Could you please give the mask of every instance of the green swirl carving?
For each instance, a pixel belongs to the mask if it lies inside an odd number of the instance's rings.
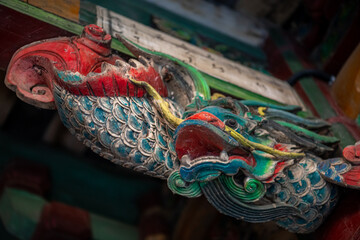
[[[242,186],[235,182],[233,176],[231,176],[221,175],[219,178],[222,183],[227,189],[231,195],[243,201],[244,202],[253,202],[258,200],[264,196],[266,190],[264,184],[262,183],[258,180],[251,178],[246,178],[245,183],[244,181],[244,186]]]
[[[199,197],[201,194],[201,190],[198,182],[189,183],[184,181],[181,177],[179,171],[173,171],[168,178],[167,183],[168,187],[173,193],[181,195],[186,197],[191,198]]]

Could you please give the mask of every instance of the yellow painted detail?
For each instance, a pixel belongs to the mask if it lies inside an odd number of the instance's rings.
[[[269,147],[265,145],[254,142],[251,141],[245,138],[244,136],[237,132],[233,129],[225,125],[225,131],[238,141],[241,144],[245,147],[250,149],[251,150],[259,150],[270,154],[276,157],[282,158],[296,158],[303,157],[306,155],[303,153],[289,152],[285,152]]]
[[[179,118],[178,118],[172,114],[169,108],[169,104],[164,100],[162,98],[158,92],[148,83],[143,81],[138,81],[134,79],[130,78],[130,81],[135,84],[144,87],[147,92],[153,99],[155,104],[158,108],[164,117],[169,123],[175,127],[176,127],[184,120]]]
[[[220,93],[215,93],[211,96],[211,100],[215,100],[219,98],[225,98],[226,96]]]
[[[258,108],[258,112],[261,116],[265,116],[265,112],[264,111],[268,108],[264,107],[260,107]]]

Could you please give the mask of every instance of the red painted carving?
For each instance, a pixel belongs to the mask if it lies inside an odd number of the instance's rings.
[[[344,148],[343,153],[343,155],[346,159],[354,164],[360,164],[360,144],[358,143],[354,144],[356,145],[351,145]]]
[[[11,60],[9,65],[5,82],[7,86],[16,91],[17,95],[23,100],[34,105],[47,108],[54,108],[54,101],[52,93],[52,81],[54,78],[54,67],[59,70],[67,70],[85,75],[91,72],[100,72],[102,63],[107,62],[113,65],[119,57],[111,54],[111,50],[110,46],[111,40],[111,36],[107,34],[99,27],[95,25],[89,25],[84,28],[82,36],[69,38],[64,37],[45,40],[32,43],[23,47],[16,52]]]
[[[111,36],[105,33],[103,29],[95,25],[89,25],[84,28],[81,37],[61,38],[57,38],[40,41],[24,46],[16,52],[10,62],[5,80],[5,84],[17,93],[18,97],[24,101],[36,106],[50,109],[55,108],[54,99],[52,92],[54,81],[63,88],[77,95],[112,96],[129,96],[142,97],[146,92],[142,89],[132,84],[129,80],[130,77],[141,81],[145,81],[151,84],[162,96],[167,97],[167,89],[153,62],[141,57],[139,59],[142,63],[135,60],[130,60],[128,64],[118,56],[111,54]],[[66,81],[58,77],[59,70],[63,74],[68,74],[70,78],[78,77],[77,81]],[[99,74],[92,74],[88,75],[90,72]]]

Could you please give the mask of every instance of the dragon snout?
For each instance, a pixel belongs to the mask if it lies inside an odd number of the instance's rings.
[[[51,79],[53,79],[54,75],[52,64],[50,62],[47,58],[40,56],[22,56],[18,58],[15,54],[12,60],[9,65],[5,81],[6,86],[15,91],[18,97],[24,101],[28,103],[37,107],[48,109],[55,109],[54,99],[51,88]]]
[[[208,112],[200,112],[188,118],[177,127],[175,134],[175,149],[180,160],[180,173],[185,181],[191,182],[196,180],[207,181],[220,175],[221,173],[236,174],[239,168],[248,169],[253,165],[253,160],[251,153],[242,148],[236,139],[233,138],[224,131],[225,125],[220,119]],[[232,160],[237,159],[236,162]]]
[[[200,112],[188,118],[177,127],[175,134],[176,138],[175,139],[176,150],[177,154],[180,159],[185,155],[186,155],[192,159],[205,156],[219,156],[221,152],[228,151],[239,146],[238,142],[223,131],[225,126],[223,122],[211,113],[204,112]]]

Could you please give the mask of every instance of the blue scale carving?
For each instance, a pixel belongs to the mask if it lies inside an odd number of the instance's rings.
[[[336,187],[325,182],[317,170],[317,165],[315,161],[309,158],[305,158],[299,162],[301,164],[294,165],[284,171],[284,177],[275,180],[275,185],[279,184],[279,186],[272,186],[268,193],[276,200],[278,198],[280,202],[286,203],[295,207],[301,210],[302,214],[298,216],[294,215],[277,221],[279,225],[294,232],[303,233],[315,230],[321,224],[323,219],[329,214],[331,209],[330,205],[337,201],[337,192]],[[279,189],[277,194],[275,189]]]
[[[147,98],[107,97],[98,98],[86,96],[79,96],[73,95],[55,86],[56,103],[61,119],[66,127],[87,145],[95,152],[100,154],[109,160],[118,163],[125,164],[126,167],[133,169],[140,166],[140,170],[150,175],[166,179],[172,171],[174,166],[173,162],[176,158],[176,154],[172,140],[173,129],[160,118],[155,116],[158,114]],[[175,104],[171,103],[174,108],[176,108]]]

